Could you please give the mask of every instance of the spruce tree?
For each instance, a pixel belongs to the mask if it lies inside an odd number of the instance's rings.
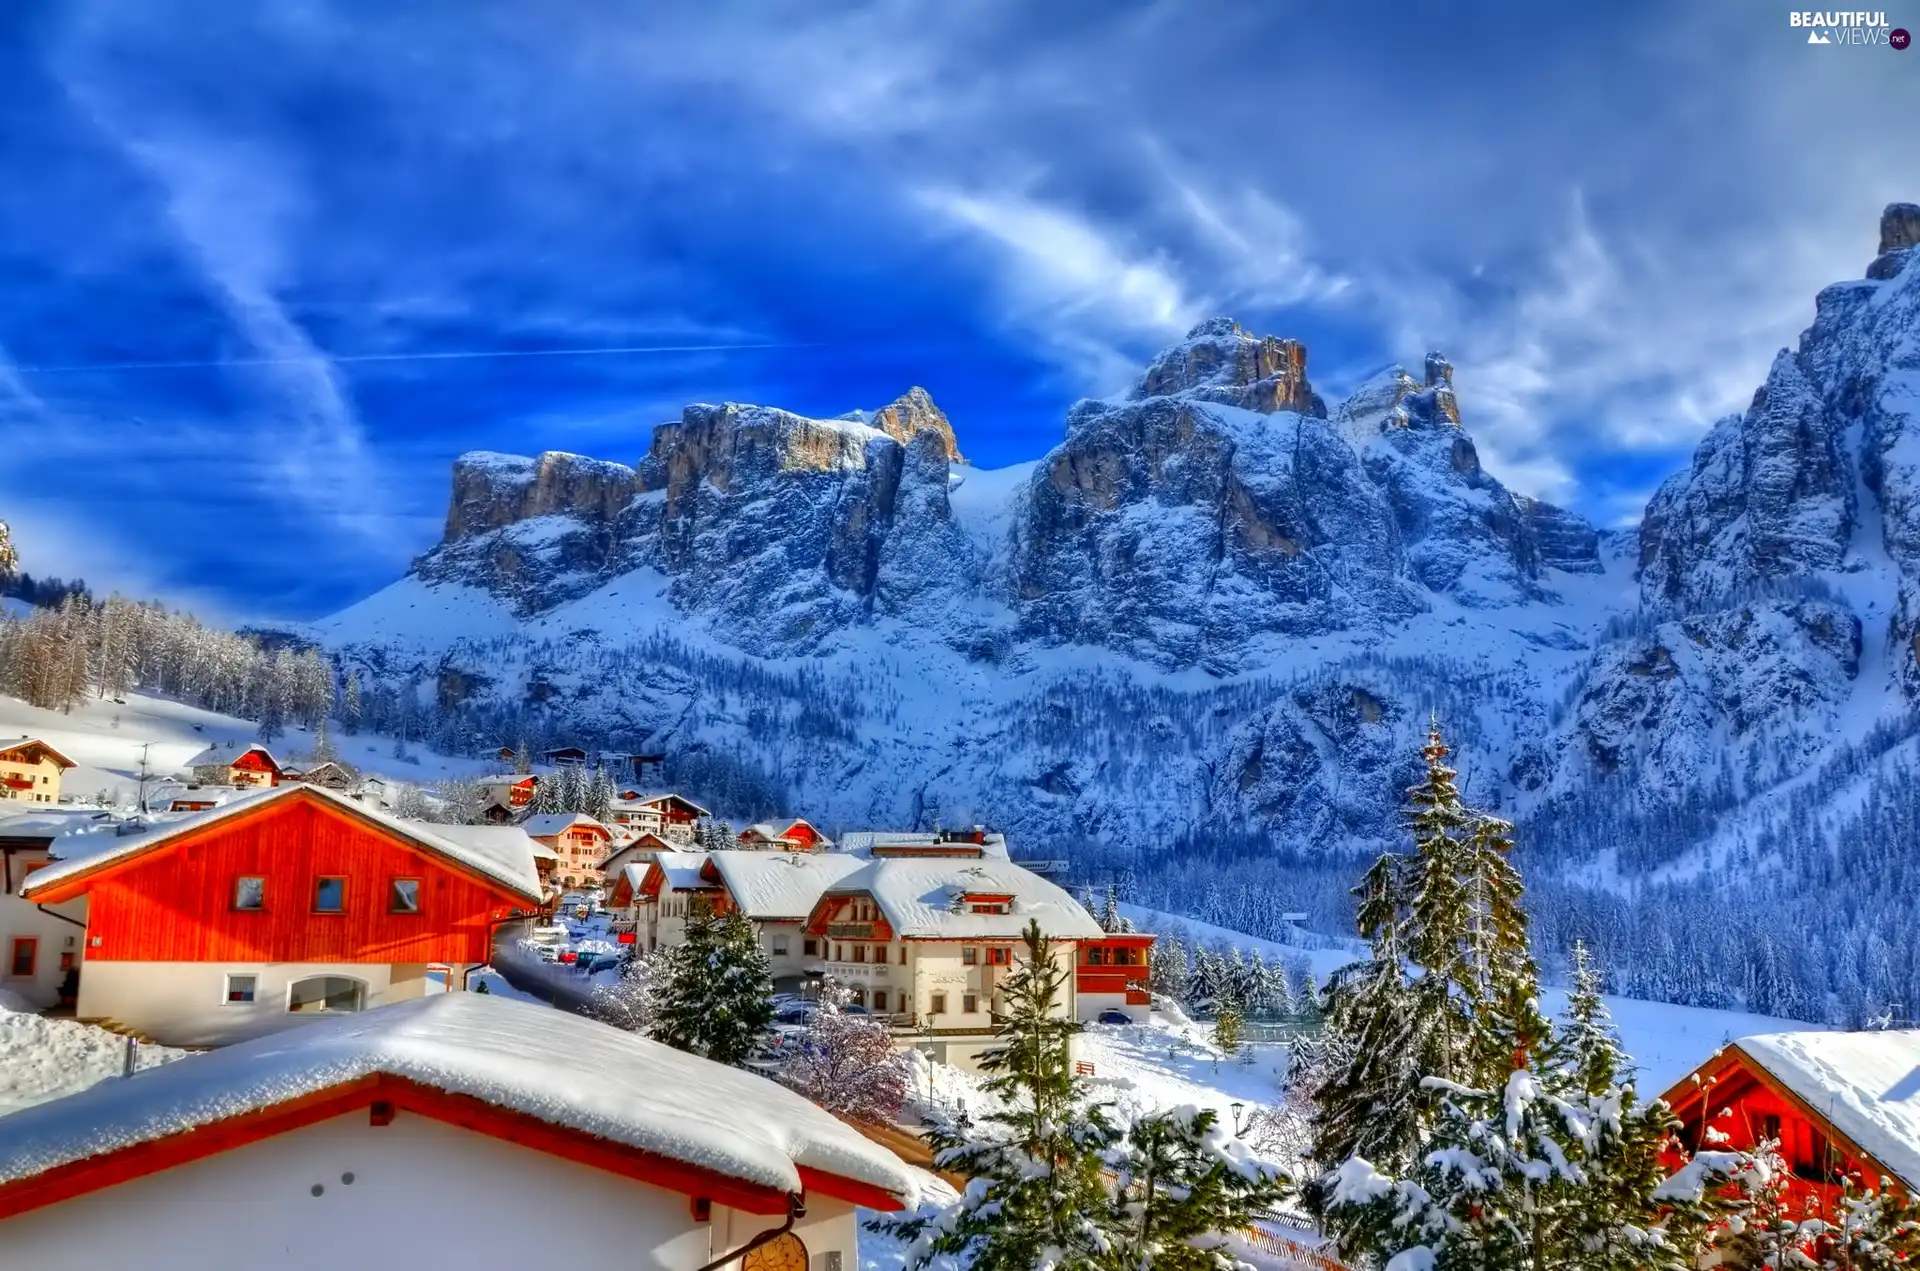
[[[1056,963],[1051,944],[1033,921],[1025,933],[1026,957],[1004,982],[1000,1008],[995,1011],[996,1045],[980,1057],[985,1089],[996,1101],[971,1140],[949,1125],[930,1132],[938,1167],[973,1180],[955,1206],[875,1220],[873,1228],[908,1240],[907,1266],[921,1269],[938,1258],[953,1258],[977,1271],[1094,1271],[1110,1244],[1102,1228],[1110,1203],[1103,1174],[1105,1156],[1120,1140],[1106,1105],[1088,1102],[1070,1061],[1070,1040],[1082,1027],[1058,1011],[1071,970]]]
[[[1474,817],[1461,801],[1454,780],[1456,773],[1444,762],[1449,752],[1435,723],[1423,752],[1427,764],[1424,779],[1408,791],[1414,852],[1406,867],[1409,896],[1402,940],[1405,954],[1423,970],[1411,991],[1423,1027],[1419,1030],[1417,1058],[1421,1074],[1447,1080],[1471,1080],[1473,1039],[1468,1025],[1481,988],[1468,957],[1468,935],[1475,917],[1468,882],[1473,854],[1469,843]]]
[[[1411,1168],[1422,1130],[1420,1077],[1415,1042],[1420,1023],[1402,965],[1400,920],[1405,884],[1402,858],[1387,853],[1376,860],[1355,890],[1361,934],[1370,940],[1370,959],[1337,971],[1328,995],[1326,1027],[1329,1062],[1308,1094],[1314,1109],[1312,1158],[1327,1169],[1358,1157],[1374,1168],[1397,1174]],[[1308,1201],[1318,1207],[1320,1192],[1309,1188]]]
[[[1188,956],[1185,946],[1176,934],[1169,933],[1156,940],[1151,950],[1150,980],[1152,991],[1184,1004],[1189,994]]]
[[[717,918],[706,905],[696,905],[688,917],[684,941],[669,952],[665,980],[656,1000],[652,1035],[657,1040],[726,1065],[741,1066],[753,1055],[772,1020],[770,963],[750,923],[737,909]]]
[[[1221,1234],[1246,1230],[1255,1216],[1274,1208],[1290,1195],[1289,1181],[1279,1168],[1254,1157],[1243,1144],[1219,1131],[1216,1112],[1188,1107],[1141,1119],[1130,1126],[1122,1149],[1110,1155],[1114,1180],[1103,1265],[1118,1271],[1234,1271],[1244,1265],[1221,1246]]]
[[[1231,1271],[1238,1263],[1224,1251],[1223,1234],[1241,1230],[1287,1195],[1287,1180],[1219,1128],[1213,1112],[1185,1109],[1141,1118],[1123,1129],[1115,1124],[1109,1106],[1090,1101],[1070,1059],[1071,1038],[1082,1029],[1060,1011],[1071,970],[1055,963],[1051,944],[1033,922],[1025,932],[1026,958],[1005,982],[995,1047],[981,1057],[994,1107],[967,1138],[950,1125],[932,1131],[938,1165],[973,1180],[955,1203],[873,1220],[870,1227],[910,1241],[905,1264],[916,1271],[940,1258],[978,1271]]]

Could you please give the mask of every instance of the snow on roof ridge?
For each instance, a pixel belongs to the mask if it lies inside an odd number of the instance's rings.
[[[452,993],[311,1023],[189,1058],[0,1118],[0,1184],[30,1178],[82,1159],[155,1141],[378,1074],[401,1078],[536,1117],[555,1125],[788,1193],[804,1192],[801,1167],[876,1186],[912,1202],[917,1187],[911,1171],[893,1155],[783,1086],[576,1015],[495,995]]]
[[[1920,1188],[1920,1028],[1862,1032],[1808,1030],[1755,1035],[1737,1039],[1733,1045],[1772,1075],[1910,1188]]]
[[[149,832],[117,836],[105,849],[71,857],[37,870],[23,891],[38,891],[144,851],[186,833],[214,824],[271,802],[301,795],[320,799],[434,851],[509,888],[536,905],[543,897],[530,855],[523,870],[472,847],[439,834],[424,823],[404,820],[323,786],[288,783],[241,794],[216,807],[152,825]]]

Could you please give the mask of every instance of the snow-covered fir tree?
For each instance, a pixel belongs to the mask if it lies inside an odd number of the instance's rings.
[[[750,923],[737,909],[717,918],[706,905],[696,905],[687,920],[684,941],[670,950],[664,981],[657,990],[652,1035],[662,1042],[724,1064],[740,1066],[757,1050],[772,1020],[770,962]]]
[[[1118,1125],[1109,1106],[1091,1101],[1070,1060],[1070,1040],[1082,1028],[1061,1012],[1071,969],[1054,961],[1052,946],[1034,922],[1025,932],[1025,957],[1005,982],[994,1047],[981,1057],[994,1107],[965,1135],[952,1125],[935,1128],[936,1164],[974,1180],[956,1202],[873,1220],[873,1228],[909,1241],[905,1263],[916,1270],[948,1259],[977,1271],[1229,1271],[1238,1263],[1224,1251],[1226,1233],[1240,1230],[1287,1195],[1287,1183],[1279,1168],[1258,1160],[1237,1140],[1222,1132],[1211,1112],[1182,1109]]]

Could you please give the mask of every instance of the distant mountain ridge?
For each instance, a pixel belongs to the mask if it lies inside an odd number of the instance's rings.
[[[1866,278],[1826,288],[1798,348],[1782,352],[1750,408],[1715,425],[1687,470],[1662,485],[1630,546],[1566,511],[1513,492],[1482,467],[1471,437],[1472,405],[1443,356],[1383,373],[1331,407],[1311,385],[1305,348],[1212,318],[1156,358],[1124,397],[1075,404],[1060,443],[1035,463],[995,472],[965,467],[954,428],[920,389],[882,409],[825,421],[743,404],[689,405],[632,466],[569,455],[465,455],[456,463],[446,536],[395,586],[313,627],[315,634],[374,679],[432,685],[437,708],[481,728],[614,741],[752,766],[824,826],[974,817],[1046,846],[1105,845],[1146,853],[1179,839],[1342,855],[1395,841],[1398,795],[1429,710],[1440,709],[1473,764],[1474,794],[1536,824],[1534,839],[1576,868],[1710,861],[1725,829],[1874,728],[1909,717],[1920,681],[1920,207],[1892,206]]]

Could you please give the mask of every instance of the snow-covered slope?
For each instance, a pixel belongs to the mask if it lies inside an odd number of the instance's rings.
[[[995,473],[954,462],[960,446],[929,400],[823,421],[760,406],[691,406],[630,466],[571,456],[468,456],[457,465],[446,537],[398,584],[311,628],[371,685],[417,686],[480,734],[619,746],[687,759],[731,812],[800,807],[825,827],[986,819],[1035,849],[1072,854],[1091,844],[1150,857],[1177,844],[1302,857],[1367,851],[1397,840],[1395,810],[1432,710],[1463,754],[1471,798],[1513,809],[1543,861],[1603,883],[1715,860],[1755,809],[1820,820],[1835,808],[1779,798],[1787,786],[1836,790],[1912,718],[1920,628],[1920,269],[1911,265],[1920,210],[1889,208],[1869,278],[1827,288],[1797,349],[1783,352],[1751,409],[1716,426],[1690,467],[1660,489],[1636,543],[1509,490],[1482,467],[1472,440],[1472,375],[1439,358],[1377,376],[1331,410],[1308,381],[1305,349],[1213,319],[1158,357],[1126,396],[1074,406],[1061,443],[1037,462]]]

